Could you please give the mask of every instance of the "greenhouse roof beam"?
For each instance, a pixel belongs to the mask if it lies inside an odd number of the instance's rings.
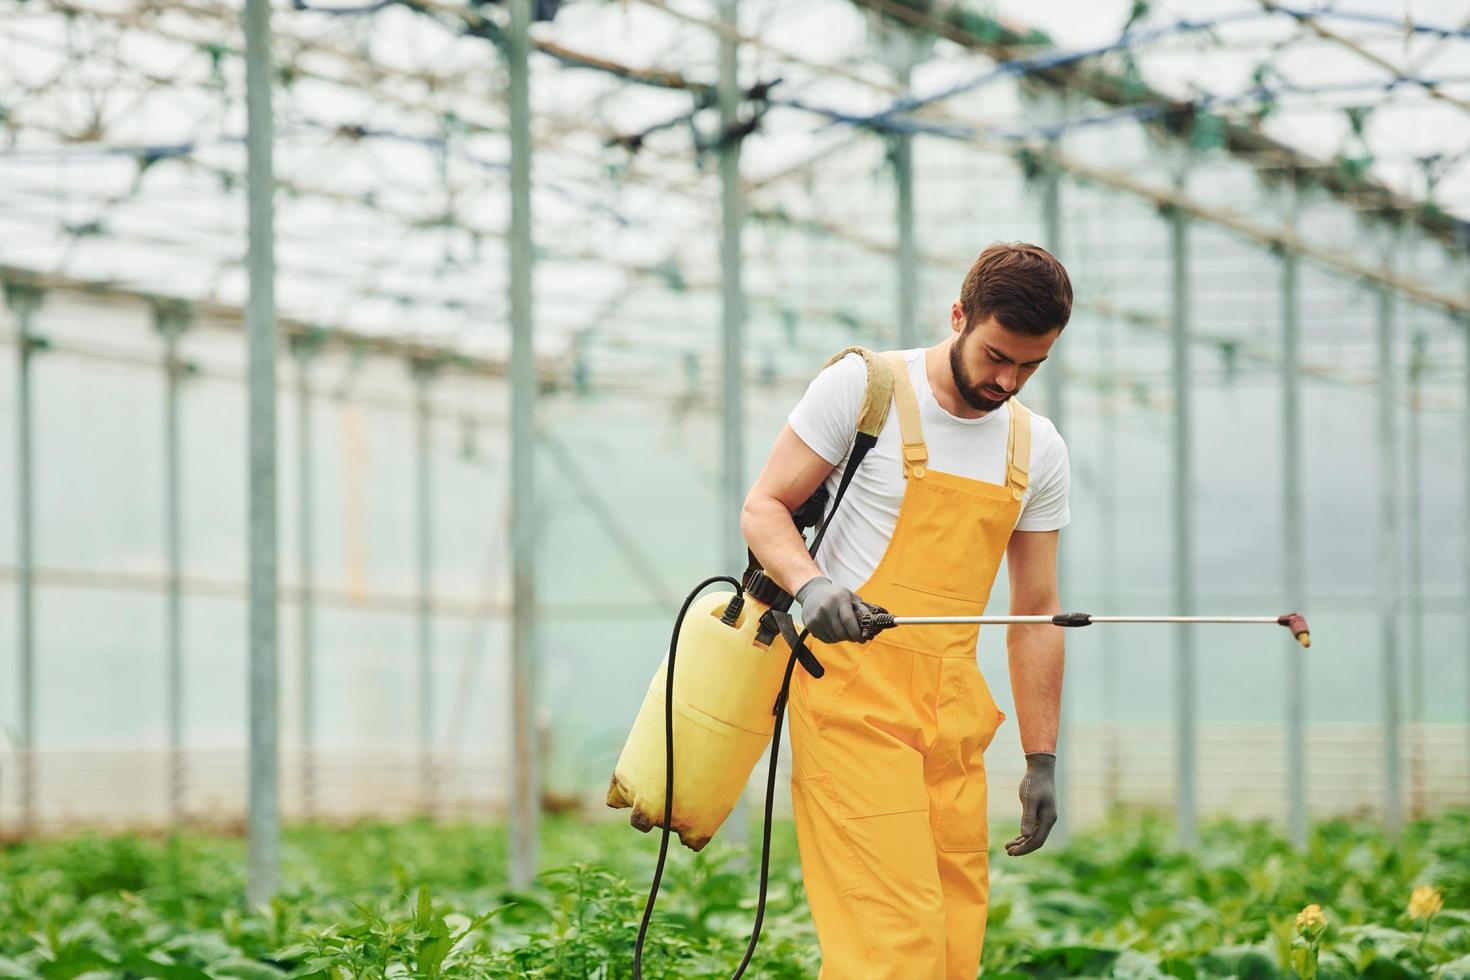
[[[752,214],[771,220],[783,220],[800,227],[807,227],[874,253],[886,256],[895,256],[897,246],[868,236],[830,221],[789,215],[783,212],[761,211]],[[1170,322],[1167,316],[1118,306],[1105,299],[1079,299],[1075,303],[1076,309],[1115,319],[1164,337],[1170,332]],[[1302,364],[1302,373],[1317,380],[1355,389],[1370,389],[1375,381],[1370,377],[1355,381],[1344,372]],[[947,255],[925,249],[919,255],[926,265],[968,269],[971,260],[959,255]],[[1218,348],[1229,337],[1190,330],[1190,341],[1195,345]],[[1245,348],[1240,351],[1243,358],[1263,366],[1277,366],[1279,358],[1261,351]],[[1360,278],[1393,288],[1392,283],[1381,283],[1363,271],[1355,274]],[[1314,257],[1308,248],[1296,248],[1294,252],[1305,257]],[[817,311],[817,315],[836,316],[840,311]],[[1406,281],[1417,287],[1427,288],[1418,280]],[[1460,301],[1470,308],[1470,296]],[[812,313],[808,307],[803,312]]]
[[[1443,242],[1465,249],[1461,220],[1426,211],[1422,204],[1372,179],[1347,177],[1332,164],[1317,160],[1299,150],[1238,123],[1223,119],[1227,150],[1251,161],[1270,159],[1274,169],[1299,182],[1310,178],[1353,206],[1375,211],[1394,211],[1410,214],[1417,225]],[[998,62],[1017,60],[1027,33],[1024,29],[994,21],[1002,40],[988,39],[893,0],[851,0],[859,6],[890,15],[929,30],[967,48],[983,52]],[[1121,78],[1081,63],[1041,66],[1028,73],[1058,88],[1077,91],[1115,107],[1137,104],[1137,84],[1126,86]],[[1143,90],[1146,101],[1183,113],[1191,111],[1190,104],[1144,86]],[[1154,125],[1165,126],[1168,112],[1153,120]]]
[[[448,91],[457,77],[391,68],[315,38],[308,39],[281,31],[278,25],[277,33],[291,52],[281,60],[289,62],[295,76],[342,87],[355,92],[371,90],[376,98],[406,110],[442,117],[449,109],[383,90],[375,84],[383,78],[422,85],[428,93]],[[701,90],[705,83],[692,82],[675,73],[637,69],[548,42],[537,46],[562,60],[600,69],[629,81],[667,89]],[[199,47],[202,42],[184,32],[142,22],[139,18],[120,11],[93,6],[73,0],[47,0],[51,8],[67,15],[83,15],[150,33],[181,44]],[[162,9],[235,26],[237,12],[226,7],[175,0],[154,0],[150,9]],[[472,133],[505,136],[507,121],[466,115],[464,102],[452,107],[458,122]],[[307,70],[298,63],[301,54],[325,53],[355,71],[359,77]],[[586,116],[552,117],[556,121],[574,122],[583,131],[587,125]],[[221,52],[243,58],[243,48],[221,44]],[[458,12],[442,3],[433,9]],[[602,135],[610,140],[618,134],[608,131]],[[156,83],[157,77],[144,73],[145,78]],[[476,13],[474,23],[485,21]]]
[[[444,115],[443,111],[375,87],[375,83],[385,78],[422,84],[428,92],[442,91],[438,77],[388,67],[336,49],[324,43],[281,32],[277,26],[276,35],[292,50],[282,53],[281,62],[291,64],[291,71],[297,76],[359,92],[371,90],[376,98],[402,108]],[[142,31],[178,43],[203,49],[205,42],[183,31],[152,23],[121,10],[105,8],[72,0],[45,0],[51,9],[69,16],[83,15]],[[234,28],[238,26],[238,9],[164,0],[152,0],[147,9],[152,12],[168,11],[227,22]],[[312,51],[328,55],[363,73],[360,78],[304,69],[297,63],[300,55]],[[487,133],[504,134],[506,121],[466,118],[457,107],[456,111],[464,124],[473,130]],[[244,58],[244,45],[210,41],[222,52],[238,58]]]
[[[1264,9],[1287,16],[1309,29],[1319,37],[1352,52],[1361,58],[1391,73],[1396,80],[1422,87],[1431,97],[1470,113],[1470,102],[1444,91],[1432,83],[1418,78],[1369,50],[1353,39],[1324,26],[1312,12],[1285,8],[1273,0],[1258,0]]]
[[[530,47],[571,66],[598,70],[626,80],[654,87],[693,91],[713,98],[716,88],[708,83],[691,81],[680,73],[666,70],[631,67],[597,56],[574,50],[554,42],[531,37]],[[485,37],[500,46],[497,36],[501,27],[474,7],[455,5],[439,0],[400,0],[412,9],[441,14],[463,22],[474,36]]]
[[[353,76],[340,76],[304,69],[293,62],[292,69],[298,76],[359,91],[358,76],[367,85],[382,77],[423,84],[429,92],[439,91],[448,78],[389,68],[315,38],[305,39],[281,32],[280,36],[294,46],[295,55],[314,52],[326,54],[355,70]],[[648,72],[548,43],[540,46],[632,81],[660,87],[698,91],[709,87],[703,83],[691,81],[673,72]],[[185,32],[142,22],[138,17],[72,0],[48,0],[52,9],[71,15],[84,15],[151,33],[183,45],[198,46],[202,43]],[[149,9],[162,9],[201,18],[215,19],[234,27],[236,11],[219,6],[176,0],[154,0]],[[404,109],[442,118],[446,109],[374,88],[375,97]],[[468,131],[485,134],[504,135],[504,122],[477,121],[464,115],[460,105],[453,110]],[[672,184],[675,190],[693,197],[704,177],[697,174],[678,181],[661,180],[665,186]],[[639,151],[666,161],[685,163],[685,157],[644,145]],[[554,118],[585,132],[588,125],[585,116]],[[616,141],[621,134],[608,128],[598,135],[606,142]],[[765,182],[801,170],[798,166],[761,179]],[[243,49],[224,45],[222,52],[243,57]],[[425,5],[426,9],[459,12],[443,4]],[[648,182],[648,178],[629,170],[625,178]],[[558,153],[577,153],[577,149],[563,145],[555,147]],[[163,79],[144,73],[145,79],[157,85]],[[485,19],[474,13],[471,18],[477,24]],[[140,153],[149,148],[138,147]]]
[[[1077,177],[1130,193],[1151,201],[1161,208],[1173,208],[1268,247],[1290,249],[1325,267],[1361,280],[1396,290],[1420,303],[1438,307],[1455,314],[1470,314],[1470,295],[1438,290],[1419,280],[1402,275],[1385,265],[1374,265],[1357,260],[1352,254],[1307,241],[1290,228],[1269,226],[1250,221],[1230,209],[1204,204],[1177,190],[1151,186],[1126,172],[1092,165],[1042,147],[1037,153]]]
[[[1359,262],[1347,255],[1306,241],[1291,231],[1255,224],[1223,208],[1210,207],[1179,191],[1152,187],[1127,173],[1089,165],[1064,155],[1052,147],[1040,147],[1034,152],[1074,176],[1152,201],[1156,206],[1180,208],[1193,217],[1217,225],[1271,248],[1289,248],[1327,267],[1355,278],[1396,289],[1417,300],[1458,313],[1470,313],[1470,297],[1440,291],[1386,269]],[[989,42],[889,0],[852,0],[859,5],[902,16],[930,29],[951,28],[943,34],[971,49],[983,49],[993,57],[1005,60],[1015,57],[1012,45]],[[1342,190],[1324,177],[1334,170],[1295,149],[1233,124],[1230,131],[1238,130],[1256,142],[1255,151],[1266,149],[1284,162],[1286,172],[1295,176],[1311,173],[1340,198]],[[1083,89],[1089,96],[1116,104],[1122,100],[1114,79],[1102,87],[1099,79],[1070,65],[1036,71],[1055,86]],[[1411,213],[1422,228],[1443,240],[1448,219],[1430,219],[1419,205],[1378,183],[1364,180],[1363,185],[1395,203],[1394,209]],[[1007,147],[994,145],[979,124],[963,119],[981,136],[973,141],[1000,152]],[[711,30],[721,31],[718,22],[705,22]],[[1163,95],[1153,92],[1153,99],[1170,103]],[[1013,27],[1009,32],[1018,39],[1020,34]],[[697,19],[685,14],[680,19],[692,21]]]
[[[115,282],[81,278],[58,273],[44,272],[0,263],[0,282],[13,283],[107,299],[122,299],[146,305],[183,302],[200,318],[199,326],[207,326],[209,322],[228,323],[237,328],[243,323],[244,307],[210,300],[194,300],[125,286]],[[466,355],[442,346],[362,333],[343,328],[277,315],[279,329],[289,338],[319,334],[348,350],[363,350],[376,354],[409,360],[436,359],[465,373],[499,378],[507,372],[504,362]],[[556,380],[542,368],[542,383]]]

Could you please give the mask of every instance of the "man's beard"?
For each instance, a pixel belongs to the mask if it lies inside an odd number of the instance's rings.
[[[950,348],[949,357],[954,383],[962,399],[972,408],[978,411],[988,412],[996,409],[1011,397],[1009,394],[999,399],[993,399],[983,394],[981,390],[984,386],[974,384],[965,367],[962,355],[965,343],[971,331],[967,328]]]

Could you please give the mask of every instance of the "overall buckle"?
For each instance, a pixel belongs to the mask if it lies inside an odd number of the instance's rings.
[[[928,457],[926,444],[921,443],[916,444],[904,444],[902,452],[906,470],[912,470],[914,476],[921,478],[925,475]]]

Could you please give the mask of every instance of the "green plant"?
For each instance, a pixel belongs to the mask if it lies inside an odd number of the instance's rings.
[[[92,835],[12,846],[0,852],[0,978],[49,980],[151,977],[334,980],[502,978],[628,980],[657,838],[636,836],[623,824],[557,816],[544,821],[542,846],[547,868],[528,891],[507,887],[506,835],[500,827],[428,822],[292,827],[285,833],[283,891],[267,908],[249,909],[243,900],[243,842],[230,838],[186,834],[171,841]],[[1173,844],[1173,827],[1161,816],[1133,813],[1020,860],[995,854],[984,977],[1090,977],[1285,978],[1415,977],[1470,980],[1470,812],[1454,811],[1411,825],[1395,840],[1371,825],[1344,820],[1320,822],[1300,854],[1265,824],[1222,820],[1202,825],[1199,846],[1187,852]],[[742,851],[718,839],[697,856],[677,849],[671,856],[642,966],[649,980],[725,978],[744,953],[755,906],[754,866]],[[769,899],[760,945],[747,976],[789,980],[816,975],[820,956],[801,885],[793,827],[775,826]]]

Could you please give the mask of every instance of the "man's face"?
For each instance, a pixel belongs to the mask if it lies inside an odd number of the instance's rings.
[[[1018,392],[1044,360],[1061,331],[1057,328],[1040,337],[1006,330],[993,316],[964,326],[963,315],[956,303],[952,325],[960,332],[950,349],[950,361],[954,382],[963,400],[977,411],[993,411]]]

